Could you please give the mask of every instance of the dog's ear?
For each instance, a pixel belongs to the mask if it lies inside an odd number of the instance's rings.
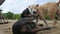
[[[38,4],[35,6],[38,7],[40,5]]]

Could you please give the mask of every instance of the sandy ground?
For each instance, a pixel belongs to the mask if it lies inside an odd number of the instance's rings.
[[[11,29],[13,24],[18,20],[9,20],[10,23],[6,24],[0,24],[0,34],[12,34],[12,29]],[[57,23],[55,28],[50,30],[40,31],[39,30],[38,34],[60,34],[60,21],[57,22],[59,23]],[[53,22],[54,21],[47,21],[49,26],[51,26],[52,28]],[[43,21],[39,21],[39,23],[37,24],[43,23],[44,24],[44,22]],[[46,25],[44,25],[44,26],[45,26]]]
[[[12,25],[18,20],[7,20],[10,22],[7,24],[0,24],[0,34],[12,34]]]

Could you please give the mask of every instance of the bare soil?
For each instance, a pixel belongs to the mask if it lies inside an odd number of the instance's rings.
[[[7,24],[0,24],[0,34],[12,34],[12,25],[18,20],[7,20],[10,22]],[[39,31],[38,34],[60,34],[60,22],[59,20],[54,29],[42,31]],[[47,21],[49,26],[53,27],[51,26],[53,26],[53,21]],[[45,26],[44,22],[41,20],[40,20],[38,24],[43,23],[44,25]]]

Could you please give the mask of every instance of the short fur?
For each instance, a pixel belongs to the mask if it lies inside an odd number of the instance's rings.
[[[28,9],[27,7],[22,13],[21,16],[21,18],[28,17],[28,13],[29,15],[30,13]]]
[[[55,15],[58,9],[60,2],[60,0],[57,2],[49,2],[43,5],[38,5],[40,6],[36,7],[37,14],[40,16],[47,26],[48,26],[48,25],[44,16],[47,14],[47,16],[48,14],[50,18],[53,19],[54,22],[53,27],[56,25],[57,21],[58,20],[54,19],[54,15]],[[35,21],[38,22],[38,19]],[[35,6],[31,8],[33,8],[36,6],[32,5]],[[31,4],[30,8],[32,6]]]

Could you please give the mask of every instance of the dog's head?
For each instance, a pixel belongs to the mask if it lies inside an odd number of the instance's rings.
[[[36,5],[32,4],[34,5],[31,5],[28,7],[29,11],[32,15],[38,12],[37,11],[38,4]]]

